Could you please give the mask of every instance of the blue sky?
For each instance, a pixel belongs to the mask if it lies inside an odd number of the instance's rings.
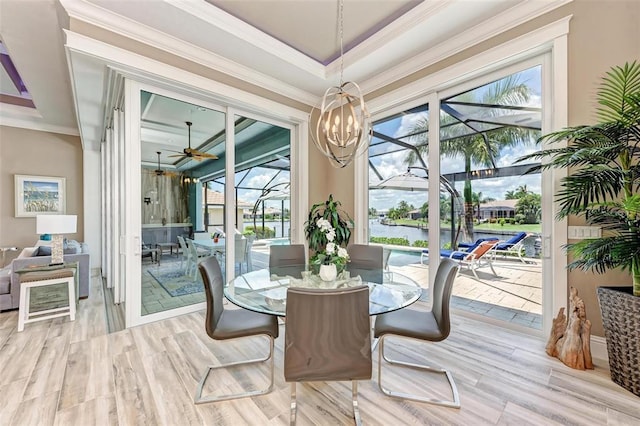
[[[490,197],[496,199],[504,199],[506,191],[512,191],[525,184],[529,190],[537,193],[541,192],[540,174],[535,175],[517,176],[502,178],[472,180],[472,187],[474,192],[481,192],[484,197]],[[370,206],[378,210],[386,210],[397,205],[402,199],[418,208],[427,200],[428,193],[420,191],[382,190],[371,190],[369,200]],[[426,111],[421,113],[408,114],[396,119],[385,122],[375,126],[375,131],[395,137],[406,135],[418,120],[423,119],[429,115]],[[403,173],[407,171],[407,165],[403,163],[408,151],[403,151],[372,158],[373,163],[383,179]],[[526,83],[530,88],[532,95],[528,106],[541,107],[541,89],[540,68],[536,67],[519,73],[519,81]],[[496,167],[512,166],[519,157],[537,149],[536,144],[532,141],[521,146],[504,148],[496,159]],[[455,158],[441,158],[440,168],[442,174],[464,171],[464,159],[460,156]],[[369,177],[371,185],[379,182],[378,177],[370,170]],[[476,89],[476,98],[481,97],[486,87]],[[463,182],[456,182],[455,187],[462,193]],[[421,171],[411,171],[416,174],[422,175]],[[429,161],[424,157],[425,162]]]

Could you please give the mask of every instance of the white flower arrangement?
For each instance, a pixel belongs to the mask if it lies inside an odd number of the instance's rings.
[[[333,228],[328,220],[321,218],[316,221],[317,228],[323,233],[327,241],[327,243],[324,250],[319,250],[311,259],[311,264],[320,265],[327,265],[334,264],[341,269],[350,260],[346,249],[337,245],[334,242],[336,235],[335,229]]]

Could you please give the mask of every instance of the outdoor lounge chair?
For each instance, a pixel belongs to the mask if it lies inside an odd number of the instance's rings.
[[[479,278],[475,270],[483,266],[488,265],[495,276],[497,276],[492,264],[492,249],[498,244],[498,240],[491,240],[489,241],[484,241],[470,251],[458,251],[446,250],[444,249],[440,251],[440,256],[457,260],[460,266],[467,266],[478,280]]]
[[[526,263],[522,256],[524,249],[524,242],[528,236],[532,235],[525,232],[520,232],[513,236],[508,240],[499,242],[494,248],[494,256],[497,254],[501,254],[505,256],[509,254],[517,255],[521,262]]]
[[[476,240],[476,241],[472,243],[468,242],[462,242],[458,243],[458,250],[465,251],[469,251],[478,246],[481,242],[486,241],[500,240],[496,237],[491,237],[489,238],[480,238]]]
[[[459,243],[457,252],[465,252],[470,253],[479,246],[482,242],[487,241],[499,242],[499,238],[481,238],[472,243]],[[427,248],[422,250],[420,262],[424,265],[424,257],[428,258],[429,253],[429,249]],[[442,249],[441,251],[441,257],[449,257],[449,254],[455,250]],[[450,253],[446,255],[442,254],[444,252]]]

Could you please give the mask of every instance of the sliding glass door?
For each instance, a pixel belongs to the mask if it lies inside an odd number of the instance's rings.
[[[120,270],[127,287],[126,317],[127,327],[204,309],[204,289],[198,269],[199,261],[212,255],[219,260],[226,281],[238,275],[267,265],[270,244],[289,243],[293,230],[302,228],[298,205],[292,210],[292,201],[295,197],[291,183],[292,135],[297,134],[295,126],[245,112],[240,112],[202,100],[170,92],[164,89],[127,81],[127,121],[121,162],[123,191],[119,200],[123,217],[119,245],[122,261]]]
[[[545,264],[541,251],[544,219],[550,220],[552,194],[544,193],[541,173],[525,174],[533,165],[515,163],[517,158],[536,149],[535,142],[541,134],[544,100],[542,86],[543,56],[431,94],[428,102],[416,101],[375,121],[369,155],[368,191],[369,243],[381,244],[391,251],[389,266],[413,277],[427,289],[430,281],[430,268],[436,267],[440,258],[451,257],[459,261],[462,269],[453,291],[452,305],[456,308],[477,315],[538,331],[542,330],[543,296],[543,279]],[[482,240],[494,241],[483,245]]]

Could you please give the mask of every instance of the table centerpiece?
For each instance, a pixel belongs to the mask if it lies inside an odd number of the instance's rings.
[[[305,228],[306,236],[313,254],[310,258],[310,265],[313,272],[319,275],[323,280],[332,281],[344,268],[349,259],[346,247],[352,234],[349,225],[353,226],[353,222],[347,214],[339,209],[340,202],[333,199],[332,194],[327,201],[312,205]]]

